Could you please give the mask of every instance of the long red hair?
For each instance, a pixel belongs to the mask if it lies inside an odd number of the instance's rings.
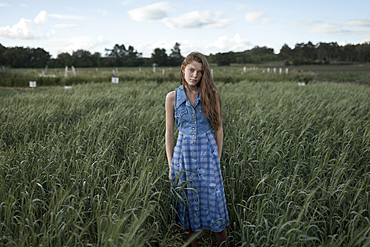
[[[222,118],[220,110],[221,110],[221,102],[219,94],[212,77],[210,71],[208,62],[205,56],[198,52],[191,52],[184,60],[181,67],[184,68],[189,64],[195,61],[201,63],[203,68],[203,72],[202,77],[200,81],[197,86],[201,95],[202,103],[202,110],[204,115],[209,118],[213,127],[217,130],[220,126],[222,122]],[[185,79],[184,73],[181,69],[181,79],[180,83],[187,89],[188,85]],[[220,109],[216,106],[218,101],[220,105]]]

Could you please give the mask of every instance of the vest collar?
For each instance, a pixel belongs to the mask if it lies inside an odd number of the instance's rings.
[[[182,103],[186,102],[187,107],[188,106],[192,106],[185,92],[183,85],[181,85],[178,89],[176,95],[176,101],[175,108],[177,109]],[[200,93],[198,90],[197,96],[195,102],[195,108],[198,104],[200,100],[201,101]]]

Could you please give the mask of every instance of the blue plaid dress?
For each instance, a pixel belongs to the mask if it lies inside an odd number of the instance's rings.
[[[199,92],[193,107],[191,104],[182,86],[176,89],[175,112],[175,120],[179,129],[179,133],[173,155],[171,166],[171,190],[174,197],[177,215],[176,220],[183,226],[184,230],[189,229],[193,231],[198,231],[201,229],[209,229],[215,232],[220,232],[226,228],[229,224],[229,220],[221,172],[217,145],[210,122],[202,113],[202,102]]]

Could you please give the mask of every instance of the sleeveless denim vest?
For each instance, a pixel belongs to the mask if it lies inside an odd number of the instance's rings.
[[[209,119],[204,116],[202,112],[202,102],[200,93],[198,92],[195,102],[193,107],[188,98],[182,85],[175,90],[176,94],[175,109],[175,120],[178,127],[179,131],[194,138],[198,135],[200,135],[212,130],[212,127]]]

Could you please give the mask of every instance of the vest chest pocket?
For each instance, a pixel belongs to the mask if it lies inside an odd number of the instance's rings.
[[[181,117],[185,114],[187,113],[187,109],[185,108],[181,108],[177,110],[176,113],[175,117]]]

